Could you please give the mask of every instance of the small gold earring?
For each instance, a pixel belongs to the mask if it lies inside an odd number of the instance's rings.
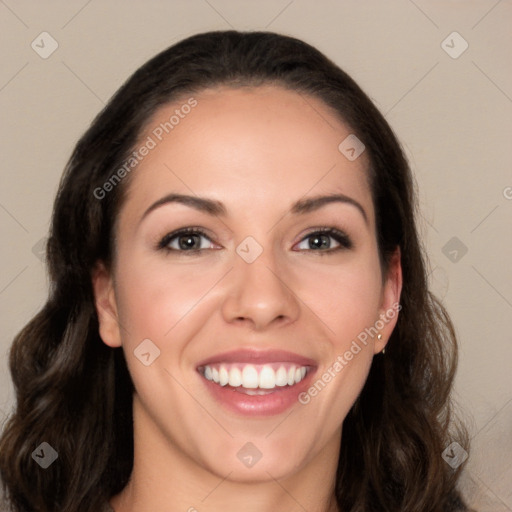
[[[379,333],[377,336],[377,338],[379,341],[382,340],[382,334]],[[385,346],[382,351],[382,354],[385,354]]]

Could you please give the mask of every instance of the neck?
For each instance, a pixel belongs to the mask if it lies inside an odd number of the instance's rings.
[[[337,433],[321,452],[305,464],[303,468],[290,475],[275,477],[268,471],[256,481],[238,481],[235,476],[237,472],[226,464],[225,474],[217,474],[201,465],[171,442],[146,414],[138,400],[134,398],[134,464],[129,483],[121,492],[109,501],[116,512],[141,512],[149,510],[156,512],[201,512],[205,510],[212,512],[231,510],[237,507],[245,512],[273,512],[277,510],[289,512],[338,512],[334,492],[336,471],[341,433]]]

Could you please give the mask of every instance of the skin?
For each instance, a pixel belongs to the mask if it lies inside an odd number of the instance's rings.
[[[352,131],[319,100],[276,87],[264,86],[250,89],[216,88],[194,95],[198,104],[137,166],[116,223],[116,260],[109,272],[100,261],[92,275],[102,340],[111,347],[122,346],[136,390],[134,397],[134,469],[129,485],[110,501],[116,512],[245,510],[249,512],[338,510],[332,500],[343,421],[364,385],[374,355],[384,348],[396,323],[397,315],[380,330],[383,339],[369,338],[367,345],[306,406],[298,403],[282,414],[248,419],[223,407],[209,394],[196,368],[198,362],[213,355],[239,348],[284,349],[316,360],[319,378],[350,346],[353,340],[399,300],[402,282],[399,253],[393,258],[387,275],[382,275],[377,249],[374,208],[366,176],[366,153],[351,163],[337,148]],[[209,237],[197,240],[205,250],[196,254],[158,251],[155,246],[167,233],[188,226],[205,228]],[[213,216],[182,204],[166,203],[140,219],[153,203],[171,192],[207,197],[224,203],[226,216]],[[337,251],[311,248],[307,235],[317,227],[334,227],[348,234],[354,247]],[[367,218],[353,204],[336,202],[304,214],[287,213],[294,202],[315,195],[342,193],[360,204]],[[134,356],[134,349],[146,338],[160,348],[160,356],[148,367]],[[237,254],[236,247],[250,235],[264,250],[251,265]],[[251,469],[242,464],[236,454],[250,440],[263,455]],[[158,124],[168,119],[180,103],[162,107],[150,122],[144,140]],[[339,246],[335,239],[328,238],[331,249]]]

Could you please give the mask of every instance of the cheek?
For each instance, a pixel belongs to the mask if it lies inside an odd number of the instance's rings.
[[[126,328],[132,340],[147,338],[164,341],[174,328],[188,315],[196,315],[201,309],[200,305],[203,298],[223,274],[214,269],[203,266],[176,265],[162,259],[162,261],[149,261],[139,263],[133,260],[120,267],[118,273],[118,303],[120,320]]]
[[[319,318],[328,328],[329,335],[333,343],[342,346],[354,339],[362,331],[375,323],[378,318],[382,286],[380,268],[376,259],[372,258],[352,262],[346,265],[334,266],[301,272],[300,283],[300,297],[316,314]]]

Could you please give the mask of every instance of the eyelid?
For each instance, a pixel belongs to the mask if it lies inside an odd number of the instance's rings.
[[[304,241],[309,237],[315,234],[322,234],[327,235],[334,239],[339,245],[336,247],[324,250],[304,249],[299,249],[299,251],[319,253],[326,253],[335,252],[339,250],[347,250],[353,248],[353,243],[351,238],[343,231],[337,228],[330,226],[318,226],[309,229],[293,246],[294,247]],[[189,253],[196,254],[208,250],[219,250],[217,248],[189,249],[191,250],[174,249],[168,248],[171,241],[183,235],[190,234],[198,235],[207,239],[214,245],[219,245],[213,239],[206,229],[198,226],[187,226],[168,233],[157,242],[156,249],[177,253]]]
[[[310,252],[327,253],[345,249],[345,250],[352,249],[354,245],[351,237],[347,233],[340,229],[330,226],[316,226],[318,227],[311,228],[293,245],[295,246],[315,234],[324,234],[334,238],[339,245],[338,247],[328,249],[324,251],[307,249],[306,252]]]
[[[180,236],[188,234],[193,234],[207,238],[213,245],[218,245],[213,240],[211,235],[203,228],[196,226],[187,226],[170,232],[165,235],[157,242],[156,249],[164,250],[168,250],[170,252],[180,253],[189,252],[200,252],[206,249],[194,249],[187,251],[181,250],[171,249],[170,250],[168,246],[172,240]]]

